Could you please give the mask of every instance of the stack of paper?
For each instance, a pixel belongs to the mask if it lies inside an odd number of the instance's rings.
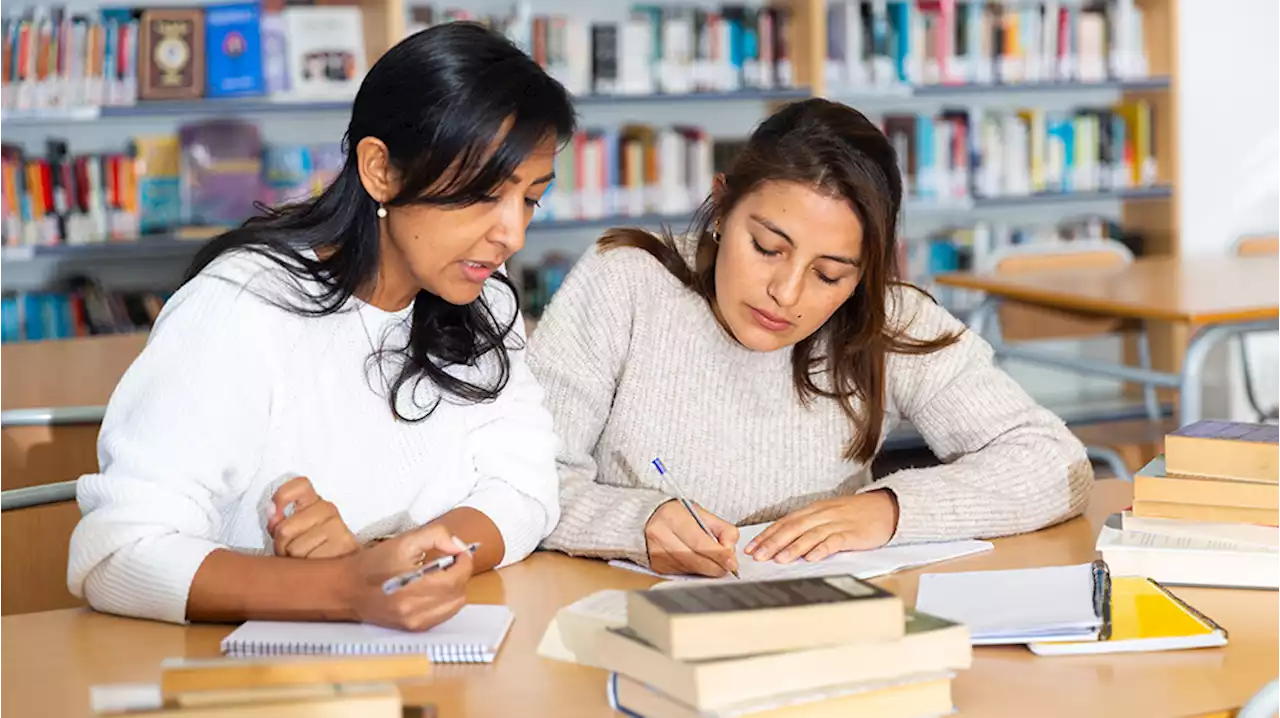
[[[920,577],[916,606],[918,610],[967,625],[974,645],[1017,644],[1045,641],[1078,640],[1096,637],[1103,622],[1096,609],[1094,571],[1090,564],[1018,570],[988,571],[924,575]]]

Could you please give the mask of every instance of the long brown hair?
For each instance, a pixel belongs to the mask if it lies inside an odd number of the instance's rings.
[[[893,148],[882,132],[864,115],[851,107],[821,99],[810,99],[788,105],[769,117],[754,131],[724,177],[720,191],[703,201],[689,229],[698,239],[696,264],[692,269],[682,256],[674,236],[664,227],[661,238],[639,228],[610,229],[598,242],[601,251],[617,247],[634,247],[646,250],[687,286],[714,305],[717,242],[712,228],[763,183],[777,181],[801,183],[851,203],[862,225],[862,275],[851,297],[813,334],[797,343],[792,352],[792,379],[802,402],[809,403],[817,396],[836,400],[853,425],[853,435],[845,450],[845,458],[869,463],[879,447],[885,410],[886,357],[889,353],[928,354],[957,342],[959,335],[953,333],[923,340],[906,335],[907,325],[890,326],[886,307],[891,287],[924,292],[900,279],[896,258],[897,225],[903,194],[902,180]],[[813,375],[825,368],[830,374],[829,388],[817,385]],[[860,400],[862,412],[854,406]]]

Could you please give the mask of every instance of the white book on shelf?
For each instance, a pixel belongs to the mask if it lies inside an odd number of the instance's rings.
[[[360,7],[334,6],[287,6],[281,14],[286,31],[290,84],[286,99],[313,99],[355,95],[366,71],[366,59],[363,35],[363,16]]]
[[[651,61],[653,43],[652,26],[648,19],[643,17],[631,17],[621,24],[621,34],[617,56],[619,84],[623,94],[638,95],[653,94],[654,84]]]

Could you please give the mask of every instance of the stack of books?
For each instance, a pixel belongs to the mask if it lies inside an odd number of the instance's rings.
[[[1277,425],[1202,420],[1166,436],[1165,454],[1154,459],[1135,476],[1133,509],[1111,520],[1099,535],[1097,547],[1115,575],[1145,576],[1167,584],[1269,588],[1280,588],[1280,530],[1277,519],[1280,508],[1280,458]]]
[[[607,628],[597,644],[599,662],[611,673],[607,689],[612,706],[626,714],[657,718],[735,716],[759,718],[784,715],[829,716],[872,715],[907,718],[952,714],[951,682],[956,670],[968,669],[973,655],[966,626],[904,608],[900,598],[850,575],[755,582],[714,582],[663,587],[627,594],[626,625]]]

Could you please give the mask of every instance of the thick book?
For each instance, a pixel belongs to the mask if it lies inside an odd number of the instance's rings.
[[[864,642],[895,640],[904,635],[903,605],[899,597],[853,576],[840,575],[772,581],[747,581],[681,586],[628,593],[627,600],[628,626],[644,640],[674,659],[689,660],[718,658]]]
[[[781,694],[764,699],[742,703],[716,711],[700,711],[637,681],[615,673],[610,676],[607,691],[610,706],[623,715],[644,718],[820,718],[853,718],[864,716],[879,718],[918,718],[949,715],[954,712],[951,690],[952,674],[947,673],[906,676],[887,681],[839,686],[815,690]]]
[[[600,666],[629,677],[699,710],[710,711],[786,693],[809,691],[825,687],[893,679],[903,675],[969,669],[973,654],[966,626],[910,609],[905,612],[903,639],[874,644],[848,644],[797,651],[759,654],[718,660],[675,661],[625,627],[606,627],[595,643],[595,655]]]
[[[1211,420],[1192,423],[1166,436],[1165,445],[1166,470],[1175,476],[1201,477],[1262,482],[1274,484],[1280,483],[1280,428],[1275,425]]]
[[[1154,502],[1267,510],[1274,513],[1280,510],[1280,484],[1211,478],[1175,476],[1167,472],[1164,456],[1157,456],[1134,475],[1134,500],[1140,502]]]
[[[1120,530],[1121,518],[1117,515],[1111,517],[1099,533],[1096,546],[1114,576],[1134,576],[1147,577],[1166,585],[1179,585],[1276,589],[1280,586],[1280,565],[1274,550],[1245,548],[1229,542]]]

